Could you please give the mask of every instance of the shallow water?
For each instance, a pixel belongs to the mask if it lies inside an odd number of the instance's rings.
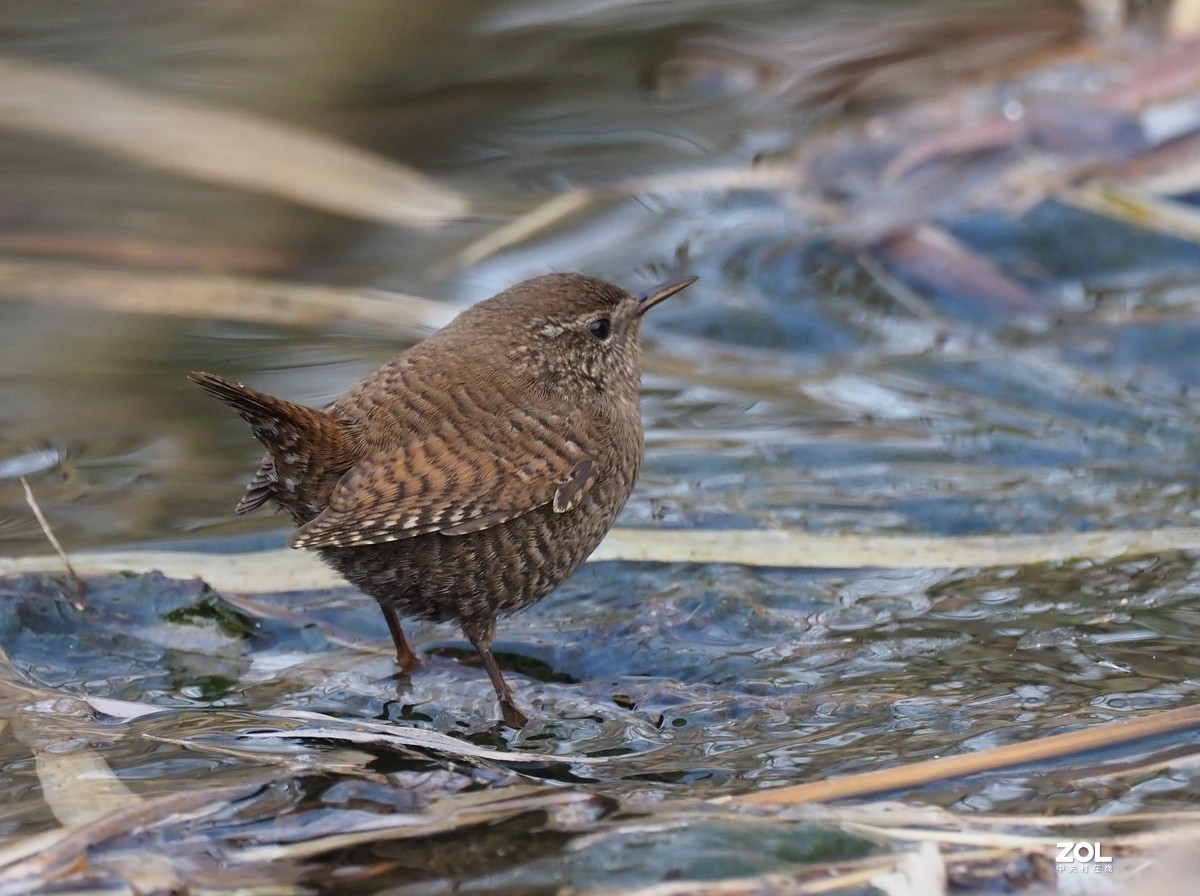
[[[222,4],[186,23],[160,12],[131,27],[90,3],[17,9],[0,51],[53,62],[66,54],[114,78],[261,111],[391,153],[472,197],[472,216],[434,233],[370,227],[250,194],[188,182],[42,139],[9,134],[0,141],[1,174],[21,214],[0,228],[0,244],[22,231],[89,236],[97,253],[146,241],[195,251],[199,270],[220,246],[243,252],[222,269],[422,293],[461,307],[521,277],[579,268],[636,288],[685,270],[702,280],[649,317],[645,399],[648,459],[622,525],[961,535],[1195,526],[1199,499],[1196,383],[1200,383],[1200,248],[1044,200],[1020,214],[975,210],[943,223],[965,244],[1020,271],[1042,302],[1019,313],[981,296],[923,287],[885,288],[862,266],[859,248],[810,219],[786,191],[669,190],[595,202],[548,230],[466,269],[453,264],[461,249],[565,188],[748,164],[875,107],[939,87],[919,66],[891,82],[860,78],[854,102],[833,102],[825,91],[905,28],[955,12],[955,4],[877,6],[870,30],[833,4],[510,3],[352,4],[335,29],[314,3],[280,19]],[[166,794],[199,781],[240,784],[284,763],[290,773],[201,834],[220,843],[268,842],[280,811],[345,828],[347,810],[382,812],[395,789],[342,793],[369,770],[415,789],[411,776],[449,767],[442,757],[320,742],[250,741],[247,732],[288,728],[261,715],[283,709],[418,726],[486,745],[615,759],[520,770],[528,779],[579,783],[600,799],[709,797],[850,773],[1025,740],[1196,701],[1199,669],[1194,558],[1168,555],[977,570],[841,570],[593,563],[535,608],[502,623],[496,648],[534,722],[523,733],[494,732],[492,688],[453,629],[413,628],[430,668],[398,684],[375,608],[351,591],[254,598],[266,616],[247,614],[246,598],[150,577],[94,581],[85,612],[73,610],[44,577],[0,581],[0,639],[16,681],[45,696],[113,698],[162,707],[132,721],[27,708],[10,695],[12,736],[0,750],[1,833],[14,837],[53,827],[30,751],[85,740],[140,795]],[[46,550],[17,481],[25,474],[68,552],[118,545],[238,551],[284,543],[281,518],[231,514],[260,453],[239,421],[183,379],[188,369],[211,369],[296,400],[321,405],[413,340],[348,323],[324,331],[1,303],[0,308],[0,552],[20,556]],[[811,860],[807,828],[747,829],[718,820],[650,834],[593,824],[613,810],[607,803],[575,826],[511,821],[416,855],[401,841],[351,855],[362,882],[339,883],[333,865],[304,873],[329,892],[429,880],[497,893],[757,874]],[[1115,771],[1196,744],[1188,735],[1132,753],[1090,755],[1087,781],[1076,766],[1021,768],[928,786],[904,798],[968,812],[1116,812],[1190,807],[1197,784],[1194,762]],[[512,782],[511,771],[453,766],[466,788]],[[853,856],[858,840],[813,846],[821,855]],[[367,872],[376,860],[416,874]]]

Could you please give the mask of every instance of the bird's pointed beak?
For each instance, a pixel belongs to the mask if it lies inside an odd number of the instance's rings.
[[[636,313],[639,317],[655,305],[681,291],[699,279],[697,276],[686,276],[664,282],[641,294],[638,298],[638,303]]]

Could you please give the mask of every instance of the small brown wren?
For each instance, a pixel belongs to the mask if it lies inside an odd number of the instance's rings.
[[[380,604],[402,669],[411,673],[419,664],[402,631],[400,615],[458,623],[478,653],[497,693],[504,723],[517,729],[526,723],[491,651],[497,618],[536,603],[577,570],[608,532],[631,493],[645,453],[639,399],[641,368],[640,330],[644,312],[696,281],[694,277],[677,278],[638,296],[602,280],[577,274],[551,274],[524,281],[464,311],[443,329],[381,366],[321,411],[271,396],[210,373],[194,372],[189,377],[245,419],[267,452],[235,511],[242,514],[271,501],[290,513],[299,527],[290,538],[291,547],[317,550],[325,561]]]

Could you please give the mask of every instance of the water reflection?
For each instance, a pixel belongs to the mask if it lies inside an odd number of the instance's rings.
[[[1164,558],[1158,562],[997,570],[989,573],[813,573],[694,567],[670,571],[614,564],[593,565],[505,630],[497,652],[517,676],[535,717],[529,728],[510,737],[513,747],[594,755],[631,751],[621,763],[578,770],[585,778],[638,791],[646,782],[721,792],[735,782],[808,779],[814,764],[829,776],[877,764],[881,750],[906,761],[1054,733],[1076,716],[1101,712],[1121,715],[1177,703],[1182,683],[1196,678],[1197,662],[1187,647],[1194,620],[1186,595],[1198,588],[1188,560]],[[255,619],[194,583],[173,584],[154,576],[97,583],[82,614],[62,602],[52,582],[10,581],[5,597],[12,609],[2,645],[24,679],[69,693],[187,707],[248,711],[296,708],[353,718],[392,718],[474,738],[491,728],[492,696],[475,671],[435,652],[423,673],[397,682],[384,641],[368,622],[364,599],[317,594],[284,596],[256,604],[273,615]],[[455,632],[428,624],[413,631],[418,650],[461,644]],[[1171,596],[1134,611],[1146,575],[1171,588]],[[193,728],[216,734],[237,716],[197,716]],[[236,724],[224,742],[239,749]],[[990,612],[960,612],[984,604]]]

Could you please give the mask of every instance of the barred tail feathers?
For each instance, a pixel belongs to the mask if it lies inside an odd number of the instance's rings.
[[[354,457],[354,438],[345,425],[324,412],[269,395],[212,373],[192,372],[187,376],[209,394],[231,407],[249,424],[255,437],[266,449],[266,455],[235,511],[243,513],[262,505],[270,497],[301,522],[320,512],[340,474],[352,464]]]

